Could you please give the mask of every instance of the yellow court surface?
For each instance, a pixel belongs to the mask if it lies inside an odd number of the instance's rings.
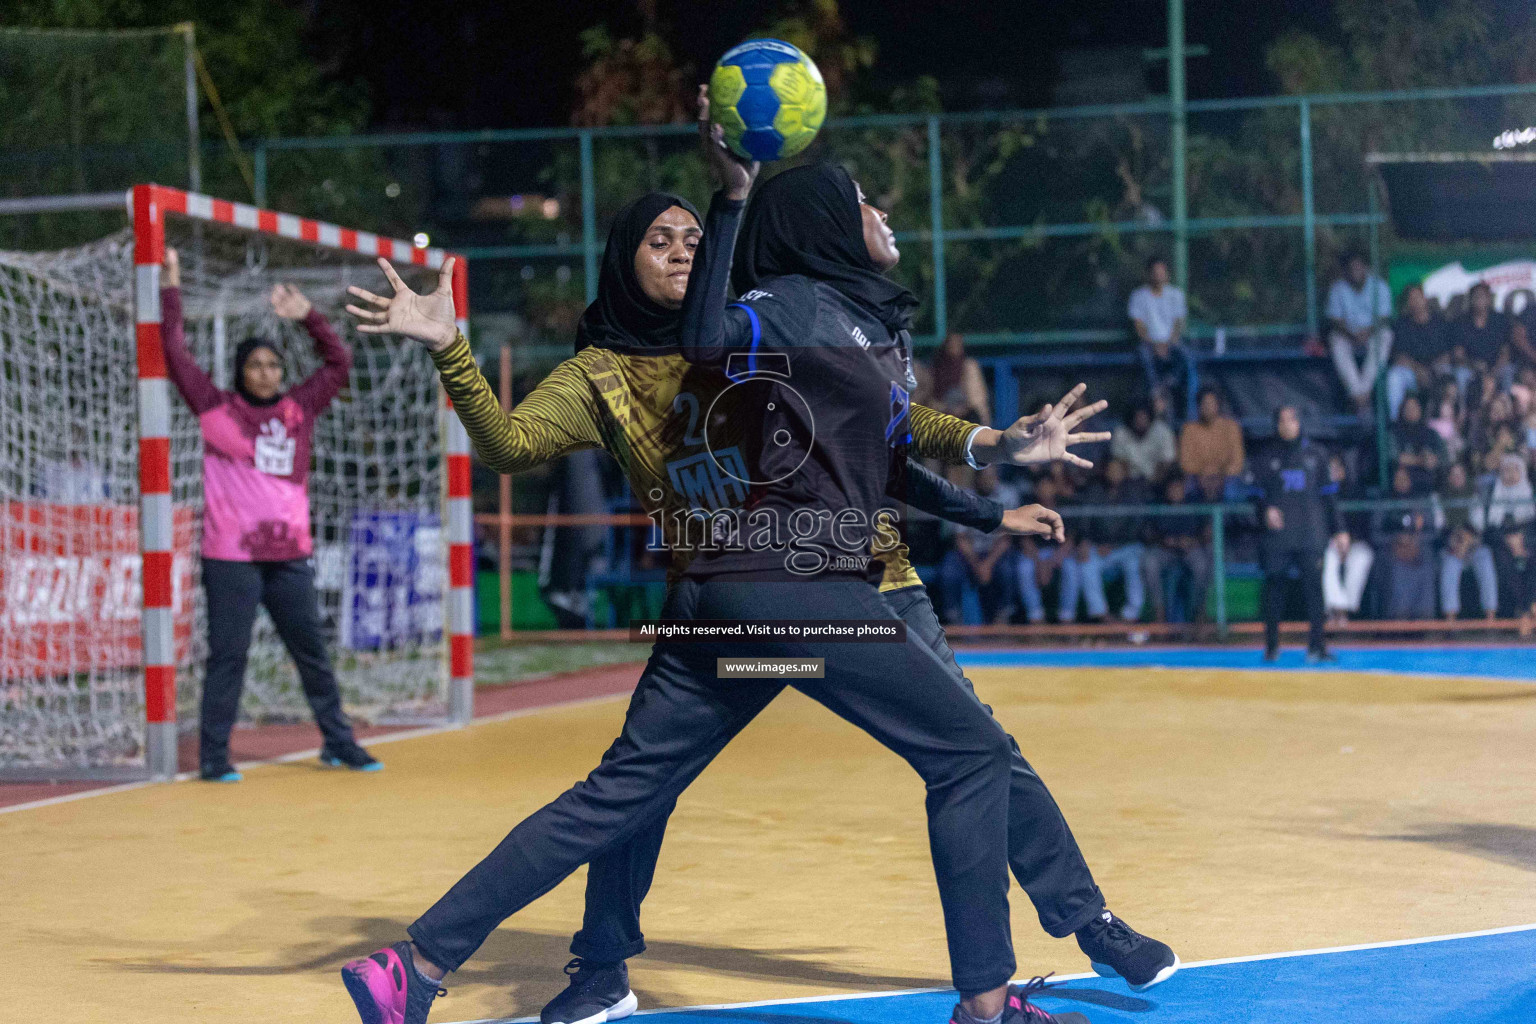
[[[1185,961],[1409,938],[1536,921],[1536,688],[1518,683],[1339,673],[1083,668],[973,669],[971,678],[1056,794],[1113,909],[1138,928],[1172,943]],[[323,771],[304,762],[256,767],[239,786],[168,783],[0,815],[0,1018],[20,1024],[323,1021],[356,1020],[336,973],[344,961],[392,941],[517,821],[586,773],[618,730],[626,703],[613,698],[380,745],[388,770],[375,776]],[[641,1008],[947,985],[948,965],[916,774],[865,736],[797,694],[788,693],[732,745],[680,801],[643,919],[651,950],[630,965]],[[497,931],[433,1009],[433,1022],[530,1015],[561,988],[570,934],[581,923],[581,871]],[[1015,888],[1014,931],[1021,974],[1084,971],[1088,966],[1072,941],[1045,937],[1026,898]]]

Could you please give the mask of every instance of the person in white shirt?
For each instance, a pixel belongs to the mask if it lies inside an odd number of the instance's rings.
[[[1326,309],[1331,354],[1342,383],[1361,411],[1368,410],[1377,376],[1386,365],[1392,349],[1393,333],[1387,322],[1392,313],[1390,289],[1380,277],[1371,273],[1365,258],[1357,252],[1350,252],[1342,259],[1343,275],[1334,281],[1329,290]]]
[[[1183,291],[1171,283],[1167,262],[1161,257],[1154,257],[1147,262],[1145,283],[1130,294],[1127,312],[1139,341],[1138,351],[1153,396],[1166,395],[1171,408],[1179,410],[1187,421],[1194,418],[1194,364],[1181,341],[1188,315],[1186,296]]]

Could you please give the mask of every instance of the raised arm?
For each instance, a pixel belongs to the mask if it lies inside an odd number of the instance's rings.
[[[181,297],[178,252],[167,246],[162,267],[161,310],[161,329],[162,347],[169,377],[194,413],[200,415],[222,403],[223,397],[211,378],[197,363],[186,347]]]
[[[598,420],[597,402],[586,374],[575,358],[560,363],[514,410],[504,412],[475,361],[467,341],[460,336],[447,349],[431,352],[443,384],[481,462],[499,473],[521,473],[571,452],[603,446]]]
[[[759,333],[754,331],[752,317],[740,307],[727,308],[727,302],[733,250],[746,200],[732,198],[722,189],[714,194],[706,215],[703,236],[696,251],[683,305],[680,343],[683,356],[691,363],[708,366],[723,366],[730,352],[748,350]]]
[[[720,188],[712,198],[706,217],[703,236],[695,255],[682,310],[681,349],[685,358],[692,363],[721,367],[730,351],[748,349],[761,335],[753,315],[742,308],[727,309],[733,250],[743,211],[760,164],[743,161],[733,155],[724,142],[723,129],[710,121],[707,88],[701,85],[698,98],[698,128],[705,159]]]
[[[456,330],[452,288],[454,258],[448,257],[440,269],[437,288],[423,295],[408,288],[385,258],[378,261],[394,293],[389,299],[352,285],[348,293],[373,308],[348,305],[361,333],[395,333],[421,341],[431,353],[445,389],[482,462],[500,473],[522,472],[569,452],[602,446],[595,400],[584,371],[574,359],[563,362],[511,413],[503,411],[475,362],[466,339]]]
[[[312,339],[324,366],[290,391],[290,396],[311,414],[316,414],[325,408],[347,382],[352,363],[351,353],[332,326],[297,288],[286,284],[277,284],[268,298],[279,317],[301,322]]]

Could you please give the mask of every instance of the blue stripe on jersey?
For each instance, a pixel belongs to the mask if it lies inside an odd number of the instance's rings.
[[[748,367],[747,376],[755,375],[757,368],[757,359],[756,354],[761,344],[761,326],[759,318],[755,311],[750,306],[740,303],[732,303],[732,307],[742,309],[748,316],[752,331],[752,340],[748,355]]]

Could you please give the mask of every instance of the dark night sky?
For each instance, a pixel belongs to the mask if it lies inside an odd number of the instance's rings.
[[[641,25],[634,3],[617,0],[556,0],[549,2],[478,0],[314,0],[321,48],[346,75],[364,78],[373,85],[376,127],[456,128],[548,126],[569,123],[573,78],[581,63],[579,32],[605,21],[617,36],[636,33]],[[950,87],[944,98],[949,109],[977,105],[974,80],[999,77],[1007,82],[1006,105],[1050,105],[1059,51],[1075,47],[1164,45],[1166,32],[1164,0],[1076,0],[1067,3],[1014,0],[841,0],[842,13],[855,34],[873,37],[880,47],[875,72],[882,85],[930,74]],[[1189,61],[1191,97],[1269,92],[1275,88],[1263,66],[1264,47],[1291,26],[1327,35],[1331,23],[1326,0],[1268,0],[1262,4],[1220,0],[1187,0],[1187,40],[1211,46],[1211,56]],[[681,58],[694,64],[700,77],[716,57],[759,24],[764,4],[721,0],[658,0],[660,19]],[[1155,92],[1166,88],[1160,76],[1148,80]]]

